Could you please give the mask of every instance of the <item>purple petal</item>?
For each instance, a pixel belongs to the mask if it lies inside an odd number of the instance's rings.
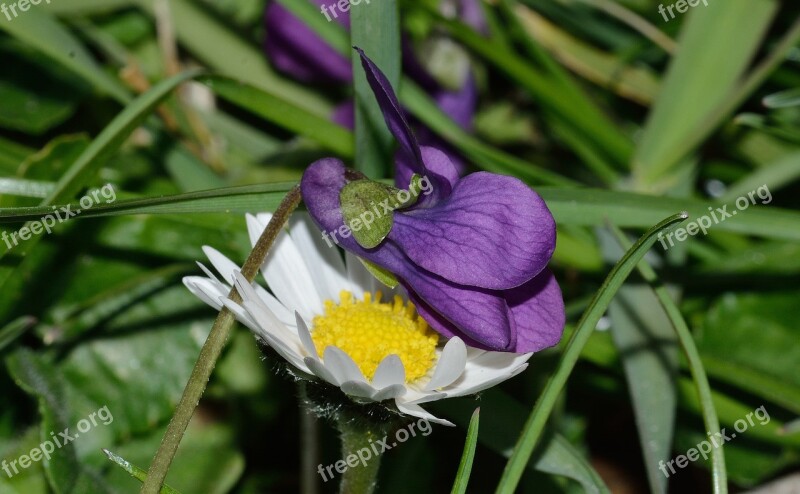
[[[276,1],[271,1],[265,12],[266,36],[264,46],[268,59],[281,71],[303,82],[320,83],[327,82],[352,83],[352,68],[351,61],[337,52],[304,23]],[[349,16],[340,14],[337,21],[346,26],[349,26]],[[329,0],[309,0],[320,6],[327,5]]]
[[[356,47],[361,59],[368,82],[379,104],[388,128],[399,142],[401,152],[407,154],[406,161],[413,168],[414,172],[422,175],[426,174],[423,166],[418,143],[404,115],[403,111],[392,87],[385,75],[366,55],[360,48]]]
[[[480,0],[460,0],[460,14],[459,16],[463,22],[482,34],[488,34],[489,28],[480,4]]]
[[[562,294],[556,278],[549,269],[545,269],[536,278],[519,287],[503,293],[507,301],[516,325],[517,335],[517,345],[514,351],[519,353],[534,352],[556,345],[562,339],[565,322],[565,312]]]
[[[426,175],[431,182],[434,190],[430,193],[423,191],[415,207],[426,207],[437,203],[451,195],[453,185],[459,180],[458,171],[448,155],[438,149],[432,147],[422,146],[420,149],[423,162],[427,170]],[[413,167],[409,164],[404,153],[398,153],[395,162],[396,167],[395,176],[395,181],[397,188],[408,189],[412,176],[415,172]]]
[[[440,91],[434,94],[434,98],[439,108],[467,132],[472,132],[472,123],[473,117],[476,111],[478,96],[477,82],[471,72],[467,77],[463,87],[457,91]]]
[[[402,277],[410,299],[415,305],[419,314],[425,319],[434,330],[447,337],[459,336],[470,346],[489,350],[512,351],[516,346],[516,332],[515,323],[507,304],[501,293],[456,285],[421,270],[407,271]]]
[[[535,276],[546,266],[554,251],[556,235],[554,219],[543,200],[527,186],[517,179],[479,171],[461,179],[454,188],[450,197],[433,207],[395,214],[393,228],[388,237],[417,265],[456,284],[499,290],[509,289],[523,284]]]

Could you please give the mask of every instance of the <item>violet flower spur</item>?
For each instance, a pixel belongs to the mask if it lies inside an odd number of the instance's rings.
[[[458,336],[471,346],[493,350],[521,353],[538,351],[556,344],[562,336],[565,320],[563,299],[557,282],[546,266],[554,251],[556,238],[555,221],[542,198],[518,179],[485,172],[474,173],[460,179],[449,157],[436,148],[419,146],[401,110],[393,89],[381,72],[358,48],[369,82],[383,112],[387,125],[400,144],[397,161],[398,188],[408,188],[413,174],[428,178],[434,190],[409,207],[392,211],[393,220],[384,239],[374,248],[365,248],[353,237],[339,238],[340,245],[354,254],[394,274],[407,290],[410,299],[430,326],[446,337]],[[314,162],[305,172],[301,184],[303,198],[315,223],[323,232],[334,232],[346,226],[340,194],[347,184],[364,179],[358,173],[346,169],[342,161],[331,157]]]

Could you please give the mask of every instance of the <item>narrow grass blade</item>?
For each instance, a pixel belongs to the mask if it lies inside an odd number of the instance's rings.
[[[536,445],[544,430],[547,421],[560,394],[580,356],[581,352],[595,329],[598,322],[607,309],[611,301],[628,276],[656,241],[659,233],[676,223],[685,220],[688,216],[685,212],[670,217],[662,221],[645,233],[614,267],[595,296],[579,322],[571,339],[568,343],[553,375],[548,381],[542,394],[531,413],[504,471],[496,492],[502,494],[515,492],[518,483]]]
[[[674,437],[677,402],[675,382],[678,371],[679,347],[672,324],[664,311],[660,309],[659,302],[650,287],[638,279],[622,286],[609,307],[608,314],[611,321],[610,333],[622,364],[638,433],[639,442],[651,492],[663,494],[667,492],[667,478],[659,471],[659,464],[670,459]],[[622,249],[608,231],[601,229],[598,233],[606,261],[612,263],[619,259],[629,247]]]
[[[472,415],[467,433],[467,437],[455,482],[452,489],[452,494],[465,494],[467,489],[474,459],[478,437],[479,425],[480,407]]]
[[[397,92],[401,76],[401,55],[399,14],[396,0],[382,0],[369,5],[364,5],[350,10],[352,45],[363,49],[367,55],[384,73],[392,86]],[[386,125],[380,108],[367,81],[361,62],[355,51],[352,51],[356,105],[356,151],[355,168],[372,178],[384,178],[388,176],[392,160],[393,138]]]
[[[684,145],[707,119],[734,91],[759,47],[779,4],[773,0],[732,0],[723,4],[719,3],[696,9],[689,13],[679,41],[680,47],[664,79],[662,88],[650,114],[634,159],[634,170],[640,191],[657,185],[679,162],[681,157],[689,150]],[[711,129],[702,129],[707,136]],[[682,150],[680,155],[675,153],[676,148]]]
[[[212,7],[203,8],[202,3],[188,0],[169,0],[176,35],[181,45],[214,71],[268,91],[287,102],[302,108],[321,117],[327,117],[333,111],[330,102],[312,90],[278,75],[267,62],[263,53],[255,46],[232,31],[205,9],[212,9]],[[150,0],[130,0],[152,16],[154,2]]]
[[[646,228],[668,215],[684,210],[696,219],[720,204],[688,199],[682,199],[585,188],[540,187],[535,190],[540,194],[560,225],[595,226],[604,222],[607,218],[615,225],[626,228]],[[80,214],[79,219],[136,214],[241,213],[256,211],[274,211],[282,196],[292,187],[290,182],[225,188],[145,199],[121,200],[111,204],[100,204]],[[795,241],[800,240],[800,212],[782,209],[752,206],[744,212],[714,226],[716,231]],[[34,221],[51,212],[52,207],[38,206],[0,209],[0,224]]]
[[[0,328],[0,352],[1,352],[15,341],[31,327],[36,323],[36,319],[29,316],[23,316],[13,321],[2,328]]]
[[[667,290],[660,282],[654,270],[643,260],[637,266],[638,271],[651,286],[663,308],[667,314],[677,334],[681,346],[687,359],[701,405],[704,421],[707,431],[713,434],[720,431],[719,422],[712,398],[710,385],[700,356],[691,333],[680,311]],[[713,493],[718,494],[727,494],[727,475],[722,445],[712,450],[712,465]],[[612,226],[612,230],[620,246],[624,249],[630,249],[630,243],[625,235],[617,228]]]
[[[114,463],[122,468],[134,478],[143,483],[147,476],[147,472],[127,461],[123,458],[106,449],[102,449],[103,453]],[[165,484],[161,489],[160,494],[180,494],[177,490]]]
[[[125,104],[131,100],[131,96],[121,83],[110,76],[99,66],[81,42],[73,36],[71,32],[44,8],[33,8],[24,14],[17,17],[12,22],[0,21],[0,28],[27,44],[37,49],[56,62],[83,78],[100,91],[107,94],[120,103]]]
[[[206,76],[199,80],[222,98],[238,106],[296,134],[307,137],[327,149],[345,158],[349,158],[354,155],[353,136],[350,131],[332,122],[325,117],[321,117],[278,96],[269,91],[222,76]]]

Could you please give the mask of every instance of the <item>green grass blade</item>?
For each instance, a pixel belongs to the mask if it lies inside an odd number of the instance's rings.
[[[518,483],[536,445],[544,430],[547,421],[560,394],[580,356],[582,350],[594,331],[600,319],[607,309],[611,301],[628,276],[647,252],[656,243],[658,234],[674,224],[682,221],[689,217],[685,212],[670,217],[662,221],[645,233],[614,267],[595,296],[579,322],[571,339],[568,343],[554,373],[547,383],[543,392],[532,411],[504,471],[496,492],[502,494],[515,492]]]
[[[674,328],[681,346],[687,359],[700,401],[706,430],[713,434],[719,431],[719,422],[712,398],[710,385],[700,356],[691,333],[679,309],[665,286],[660,281],[655,272],[646,261],[642,260],[637,266],[639,272],[652,289]],[[723,449],[719,447],[712,450],[712,463],[713,493],[718,494],[727,494],[727,477]],[[630,249],[631,245],[626,236],[617,228],[612,226],[612,231],[622,249]]]
[[[734,91],[759,47],[779,5],[775,0],[732,0],[724,4],[719,3],[696,9],[689,13],[679,41],[680,47],[664,79],[661,91],[650,114],[634,158],[634,173],[640,190],[652,188],[679,163],[681,157],[690,150],[684,145],[707,119]],[[702,130],[707,136],[712,129],[707,128]],[[680,155],[676,154],[676,148],[681,150]]]
[[[106,449],[102,449],[103,453],[114,463],[123,469],[133,477],[143,483],[147,476],[147,472],[127,461],[123,458]],[[177,490],[165,484],[160,491],[161,494],[180,494]]]
[[[513,175],[529,183],[534,184],[538,183],[550,185],[577,185],[578,183],[533,163],[524,160],[485,144],[465,131],[438,108],[432,98],[410,79],[406,78],[403,82],[400,94],[400,99],[404,106],[425,125],[463,152],[477,167],[490,172]]]
[[[719,204],[700,201],[592,189],[542,187],[535,189],[546,202],[559,225],[596,226],[608,219],[611,223],[624,228],[646,228],[676,211],[687,211],[693,219],[708,213],[708,208]],[[80,214],[79,219],[136,214],[239,213],[258,211],[274,211],[282,196],[292,187],[292,183],[266,184],[234,187],[152,198],[123,200],[110,204],[99,204]],[[713,226],[715,230],[776,239],[800,241],[800,211],[752,206],[745,212]],[[47,206],[0,208],[0,224],[15,223],[38,220],[53,209]]]
[[[284,100],[319,116],[327,118],[333,106],[316,92],[277,74],[267,62],[263,53],[251,43],[238,36],[203,8],[200,3],[187,0],[169,0],[169,5],[176,36],[182,47],[188,50],[199,60],[215,71],[268,91]],[[152,15],[154,2],[150,0],[132,0],[142,9]]]
[[[108,158],[114,154],[133,131],[154,109],[162,101],[180,84],[199,75],[201,71],[190,71],[161,82],[129,104],[95,139],[80,155],[55,185],[54,189],[43,201],[40,208],[47,210],[46,214],[51,214],[53,204],[69,202],[104,163]],[[13,274],[15,269],[26,257],[37,244],[45,232],[33,236],[15,249],[13,259],[4,263],[0,270],[0,286],[4,285]],[[4,242],[0,247],[0,260],[8,254],[8,248]]]
[[[479,424],[480,408],[477,408],[473,414],[468,427],[467,436],[462,456],[454,485],[451,491],[452,494],[465,494],[467,489],[474,459],[478,438]]]
[[[350,10],[351,28],[351,43],[364,51],[386,76],[392,87],[398,90],[401,76],[401,55],[399,14],[396,0],[382,0],[369,5],[363,4]],[[392,161],[394,140],[384,121],[383,115],[368,83],[357,52],[352,51],[351,56],[353,61],[356,108],[356,147],[355,168],[372,178],[383,178],[389,176]]]
[[[539,71],[517,55],[506,51],[495,43],[487,40],[468,27],[460,23],[446,19],[441,19],[448,32],[456,39],[487,62],[495,66],[522,87],[526,89],[535,97],[537,102],[580,132],[587,139],[594,143],[621,167],[626,166],[633,154],[633,145],[625,135],[619,132],[618,127],[587,98],[580,98],[572,93],[570,98],[565,98],[561,83],[557,80]]]
[[[130,94],[119,82],[108,75],[95,61],[92,56],[77,38],[44,8],[33,8],[9,22],[3,20],[0,24],[0,28],[5,30],[14,37],[40,51],[50,58],[86,80],[94,87],[112,97],[120,103],[125,104],[131,100]]]
[[[321,117],[280,97],[269,91],[222,76],[207,76],[199,79],[220,97],[238,106],[294,133],[307,137],[329,150],[345,158],[351,158],[354,154],[353,143],[353,136],[350,131],[332,122],[325,117]]]
[[[11,322],[2,328],[0,328],[0,352],[10,345],[36,323],[36,319],[29,316],[23,316]]]

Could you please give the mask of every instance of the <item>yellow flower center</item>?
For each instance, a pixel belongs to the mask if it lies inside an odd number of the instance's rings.
[[[398,355],[404,366],[406,374],[406,382],[411,382],[426,375],[434,365],[436,358],[435,350],[438,342],[438,334],[429,329],[426,322],[416,314],[415,306],[409,302],[405,304],[400,296],[395,296],[393,302],[381,303],[382,292],[376,292],[374,299],[371,293],[364,293],[364,300],[356,300],[351,292],[342,290],[339,305],[330,300],[324,301],[325,313],[314,318],[311,336],[319,355],[330,345],[338,347],[349,355],[368,379],[372,379],[378,366],[384,358],[392,354]]]

